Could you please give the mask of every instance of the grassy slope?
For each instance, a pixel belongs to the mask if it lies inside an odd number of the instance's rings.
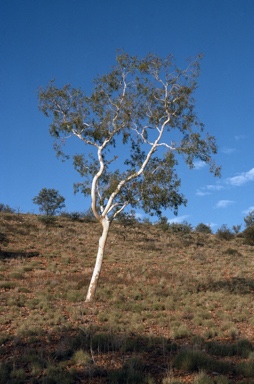
[[[253,294],[254,248],[243,244],[243,239],[239,237],[229,241],[221,241],[214,235],[193,234],[187,235],[173,235],[156,227],[143,224],[126,228],[116,224],[112,227],[107,246],[105,259],[95,304],[85,304],[84,300],[96,255],[100,226],[95,223],[75,222],[59,217],[55,226],[47,228],[34,215],[0,214],[0,232],[6,234],[9,243],[3,246],[0,255],[0,327],[1,334],[0,347],[1,360],[0,371],[0,383],[197,383],[254,383],[254,309]]]

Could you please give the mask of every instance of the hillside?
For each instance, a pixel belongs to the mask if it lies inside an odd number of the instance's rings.
[[[100,225],[92,222],[74,221],[59,216],[53,226],[46,226],[34,215],[0,213],[0,233],[2,237],[0,257],[0,353],[1,357],[0,374],[0,383],[121,383],[157,383],[170,384],[190,383],[201,384],[254,383],[254,277],[254,247],[244,244],[244,239],[237,235],[229,241],[223,240],[212,234],[193,233],[187,234],[173,234],[154,225],[141,224],[125,227],[119,224],[112,225],[95,304],[86,304],[84,300],[94,264],[100,230]]]

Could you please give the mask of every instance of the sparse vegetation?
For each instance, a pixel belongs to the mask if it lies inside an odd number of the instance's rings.
[[[195,229],[196,232],[204,233],[209,234],[213,233],[212,232],[211,227],[203,223],[201,223],[197,225]]]
[[[234,235],[231,229],[225,224],[224,224],[217,230],[216,234],[218,238],[224,240],[228,240],[228,241],[234,238]]]
[[[83,303],[92,270],[100,226],[95,222],[86,222],[83,217],[77,220],[67,215],[57,216],[57,225],[47,227],[34,215],[0,213],[0,228],[9,241],[4,245],[0,253],[0,329],[1,333],[0,342],[1,363],[0,368],[0,383],[67,383],[109,384],[113,383],[160,384],[211,384],[248,384],[254,381],[254,348],[253,261],[253,246],[246,243],[246,238],[233,236],[230,241],[209,233],[193,231],[187,233],[164,230],[157,224],[135,222],[126,232],[122,222],[115,222],[108,240],[109,244],[96,302],[92,304]],[[185,235],[191,238],[187,247]]]
[[[7,213],[14,213],[15,211],[15,209],[10,207],[10,206],[6,204],[0,203],[0,212]]]
[[[243,231],[243,235],[245,239],[246,244],[251,245],[253,246],[254,244],[254,225],[250,225],[252,226],[247,226],[247,228]]]
[[[184,221],[181,223],[171,223],[169,226],[169,228],[170,232],[174,233],[189,234],[192,230],[192,226],[188,222]]]

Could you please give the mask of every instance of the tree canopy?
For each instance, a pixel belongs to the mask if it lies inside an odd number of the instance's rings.
[[[142,59],[123,53],[117,57],[117,64],[109,73],[94,80],[94,89],[89,97],[81,89],[73,88],[68,84],[59,89],[52,81],[47,88],[39,90],[40,108],[47,116],[54,118],[50,128],[51,135],[56,139],[55,146],[57,154],[65,156],[62,145],[71,135],[79,138],[90,150],[85,149],[83,153],[74,155],[73,160],[75,168],[81,175],[84,181],[75,187],[81,187],[82,192],[87,195],[94,194],[93,209],[98,217],[102,213],[115,217],[118,211],[128,205],[141,208],[147,213],[161,214],[161,209],[171,208],[176,212],[179,205],[187,203],[185,199],[178,191],[180,183],[174,168],[177,164],[177,155],[182,155],[189,167],[193,167],[195,158],[210,164],[212,173],[219,174],[219,168],[215,166],[211,156],[216,153],[215,137],[208,135],[202,136],[204,127],[195,115],[193,94],[196,88],[200,65],[200,56],[190,62],[185,70],[181,70],[176,67],[171,56],[163,59],[151,54]]]

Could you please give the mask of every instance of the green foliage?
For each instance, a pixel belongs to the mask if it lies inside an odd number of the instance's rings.
[[[160,217],[158,222],[156,222],[156,226],[160,228],[161,230],[166,231],[170,228],[169,227],[168,218],[164,216],[162,216]]]
[[[0,203],[0,212],[7,213],[15,213],[15,209],[11,208],[10,206],[6,204]]]
[[[247,227],[243,232],[243,234],[245,241],[246,244],[251,245],[253,246],[254,244],[254,225],[249,225],[251,226],[247,226]]]
[[[211,227],[203,223],[199,223],[196,227],[195,230],[196,232],[210,234],[212,233]]]
[[[82,349],[80,349],[76,351],[75,352],[72,359],[78,365],[88,366],[92,364],[92,360],[90,354],[84,350]]]
[[[237,256],[242,256],[240,252],[236,249],[230,248],[228,248],[224,253],[228,255]]]
[[[144,384],[148,384],[149,379],[145,377],[144,372],[145,365],[143,361],[140,357],[132,357],[127,360],[124,364],[122,369],[111,374],[110,375],[110,383],[115,383],[115,384],[119,383],[126,384],[133,384],[137,383]]]
[[[254,210],[250,211],[246,217],[244,219],[245,224],[246,228],[251,227],[253,224],[254,226]]]
[[[95,218],[91,208],[89,209],[83,213],[82,214],[81,216],[84,222],[88,223],[95,222]]]
[[[232,229],[235,234],[239,234],[241,229],[241,225],[234,225],[233,224]]]
[[[176,233],[187,234],[191,233],[192,229],[192,228],[191,224],[190,224],[185,221],[181,222],[183,223],[173,223],[169,224],[169,229],[172,233]]]
[[[53,216],[38,216],[38,220],[43,224],[46,226],[54,226],[56,224],[57,218]]]
[[[36,197],[33,198],[33,203],[39,205],[39,210],[47,216],[54,216],[59,211],[63,208],[65,207],[65,199],[64,197],[60,195],[58,191],[54,189],[51,189],[43,188]]]
[[[59,215],[62,217],[64,217],[73,221],[82,221],[87,223],[90,222],[94,222],[95,220],[94,214],[93,213],[91,209],[89,209],[84,212],[80,212],[76,211],[68,213],[69,212],[63,212]]]
[[[81,221],[82,215],[82,213],[75,211],[73,212],[69,212],[71,213],[65,212],[63,212],[59,215],[62,217],[64,217],[73,221]]]
[[[234,235],[230,228],[225,224],[223,224],[217,231],[216,233],[217,237],[223,240],[230,240],[234,238]]]
[[[179,369],[181,369],[192,372],[196,371],[205,370],[210,372],[215,371],[222,374],[232,372],[232,367],[230,363],[225,362],[216,360],[210,357],[202,351],[189,349],[184,349],[179,352],[174,361],[174,366]]]
[[[137,218],[134,210],[129,211],[131,212],[121,212],[117,217],[117,221],[125,227],[129,226],[133,226],[138,223],[139,223],[139,220]]]

